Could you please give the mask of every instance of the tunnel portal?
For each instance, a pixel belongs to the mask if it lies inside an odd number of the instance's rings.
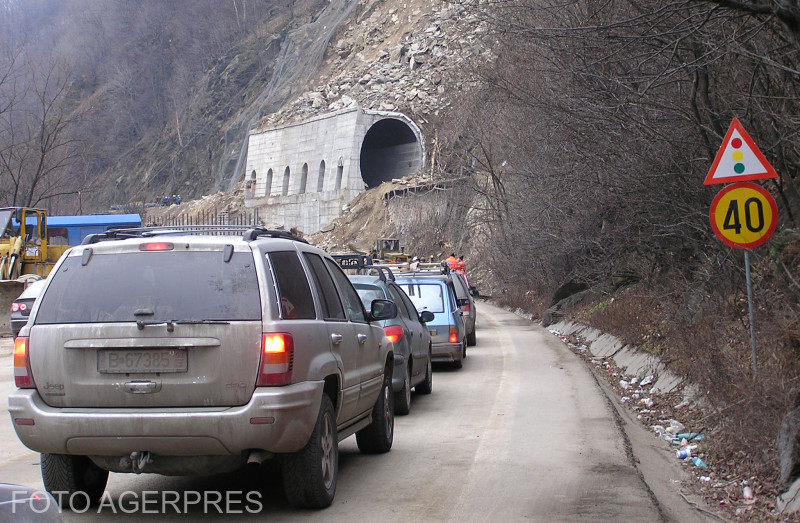
[[[370,127],[364,137],[360,153],[360,167],[362,178],[368,188],[375,188],[383,182],[397,178],[401,178],[417,171],[422,167],[422,160],[424,156],[421,145],[414,131],[403,121],[393,118],[386,118],[380,120]]]

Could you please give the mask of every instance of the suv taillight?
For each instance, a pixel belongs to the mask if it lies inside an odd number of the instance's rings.
[[[14,344],[14,357],[13,357],[15,385],[19,388],[23,388],[27,389],[36,387],[33,380],[28,352],[28,337],[16,337]]]
[[[388,326],[384,327],[385,335],[393,344],[402,339],[403,335],[403,331],[402,327],[398,326]]]
[[[293,339],[291,335],[286,333],[265,333],[262,337],[262,347],[261,354],[260,369],[257,382],[257,386],[267,386],[286,385],[291,383],[291,379],[293,363],[293,354],[294,350]]]
[[[461,307],[461,310],[466,313],[470,313],[471,309],[471,306],[468,304]]]
[[[449,343],[457,343],[459,342],[458,338],[458,334],[457,327],[453,326],[450,326],[449,331]]]

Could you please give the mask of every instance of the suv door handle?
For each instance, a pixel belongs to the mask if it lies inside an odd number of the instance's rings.
[[[343,339],[343,337],[341,334],[333,333],[331,335],[331,340],[334,345],[338,345],[342,343]]]
[[[365,334],[359,333],[357,336],[358,342],[361,346],[362,345],[367,341],[367,337]]]

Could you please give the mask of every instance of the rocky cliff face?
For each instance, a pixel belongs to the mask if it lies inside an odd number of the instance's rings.
[[[451,105],[453,97],[463,86],[465,60],[474,53],[480,28],[471,23],[463,6],[438,0],[429,1],[368,0],[360,2],[353,14],[339,29],[329,45],[316,83],[280,110],[260,121],[261,126],[275,125],[345,108],[359,106],[367,109],[403,112],[424,126],[431,116],[437,116]]]

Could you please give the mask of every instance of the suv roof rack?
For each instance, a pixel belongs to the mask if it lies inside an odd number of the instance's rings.
[[[134,238],[141,238],[170,235],[188,234],[203,235],[231,235],[235,233],[242,234],[244,241],[253,241],[262,236],[268,236],[274,238],[281,238],[308,243],[306,240],[283,229],[269,229],[262,227],[227,225],[185,225],[181,226],[157,226],[109,230],[102,233],[88,234],[80,244],[85,245],[97,243],[104,241]]]
[[[367,265],[362,268],[367,275],[370,271],[374,271],[378,273],[378,276],[381,281],[395,281],[395,277],[390,267],[383,265]]]
[[[430,263],[422,262],[412,262],[383,264],[383,266],[397,270],[398,272],[411,273],[418,275],[448,274],[451,270],[450,265],[443,261],[439,263],[434,262]]]

